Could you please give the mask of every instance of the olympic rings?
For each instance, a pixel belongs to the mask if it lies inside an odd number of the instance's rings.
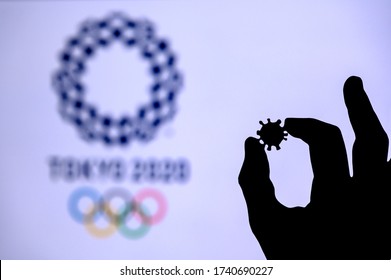
[[[136,239],[142,237],[149,231],[151,226],[160,222],[165,216],[167,212],[167,202],[164,196],[156,190],[152,189],[143,189],[133,198],[128,190],[121,188],[113,188],[109,190],[102,196],[94,189],[89,187],[81,187],[73,192],[70,196],[68,202],[68,209],[71,216],[74,220],[84,225],[89,233],[96,237],[103,238],[111,236],[117,229],[125,237],[131,239]],[[145,200],[151,198],[157,203],[157,211],[153,214],[141,203]],[[85,198],[92,200],[92,206],[87,207],[87,211],[80,211],[80,201]],[[111,202],[114,198],[119,198],[123,201],[123,205],[116,211],[112,209]],[[140,221],[137,228],[129,227],[126,223],[133,217]],[[107,219],[107,225],[103,228],[95,224],[102,215]]]

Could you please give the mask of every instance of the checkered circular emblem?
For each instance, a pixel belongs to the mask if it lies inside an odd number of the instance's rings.
[[[66,43],[65,47],[60,53],[60,66],[53,76],[53,84],[60,101],[59,110],[63,119],[75,126],[83,139],[90,141],[101,141],[107,145],[126,145],[135,140],[146,141],[153,139],[159,127],[174,117],[176,110],[176,98],[182,86],[183,78],[181,73],[176,67],[176,56],[171,49],[168,40],[157,37],[154,25],[147,19],[138,20],[132,19],[123,14],[115,13],[101,19],[90,19],[82,23],[76,35],[69,38]],[[128,48],[136,48],[142,59],[148,63],[152,82],[147,93],[150,97],[149,102],[139,107],[133,115],[125,115],[115,118],[108,114],[102,114],[97,107],[85,101],[86,88],[82,81],[83,74],[88,70],[88,60],[93,58],[100,49],[106,48],[115,43],[119,43]]]

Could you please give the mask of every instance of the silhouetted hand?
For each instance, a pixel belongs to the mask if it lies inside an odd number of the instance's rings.
[[[290,135],[301,139],[309,145],[311,162],[314,175],[310,203],[305,207],[288,208],[279,203],[275,196],[274,188],[269,176],[269,163],[263,146],[256,138],[248,138],[245,143],[245,157],[239,176],[239,182],[247,204],[249,220],[252,231],[260,244],[267,259],[391,259],[391,232],[390,228],[391,208],[391,161],[387,162],[388,148],[388,138],[377,117],[363,88],[361,78],[351,76],[345,83],[343,91],[350,120],[356,137],[353,148],[353,177],[350,176],[346,151],[342,135],[338,127],[313,119],[286,118],[284,128]]]

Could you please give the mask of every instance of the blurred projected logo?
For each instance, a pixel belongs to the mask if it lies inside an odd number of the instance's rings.
[[[118,231],[120,234],[129,239],[137,239],[142,237],[147,234],[152,225],[159,223],[165,217],[167,210],[167,203],[165,197],[158,191],[154,189],[144,189],[140,191],[133,197],[127,189],[121,188],[114,188],[110,189],[102,195],[93,188],[87,187],[82,187],[74,191],[70,196],[68,202],[68,210],[73,219],[85,226],[86,230],[95,237],[104,238],[108,237]],[[156,203],[157,209],[153,211],[143,202],[151,198]],[[121,200],[120,206],[113,205],[116,199]],[[88,200],[87,206],[84,204],[84,210],[82,209],[83,200]]]
[[[64,120],[74,125],[84,140],[92,141],[101,141],[107,145],[128,145],[132,140],[147,141],[153,139],[159,127],[175,116],[176,109],[175,100],[182,86],[183,78],[181,73],[176,67],[176,57],[167,40],[159,38],[156,34],[154,26],[149,20],[136,20],[119,13],[115,13],[101,19],[91,19],[84,22],[76,34],[68,40],[60,56],[61,67],[53,75],[53,84],[60,101],[59,111]],[[127,48],[135,48],[139,51],[141,58],[149,64],[150,74],[152,81],[147,93],[150,98],[148,102],[136,109],[134,115],[125,115],[115,118],[109,114],[104,114],[95,106],[86,102],[85,97],[87,93],[86,87],[82,82],[82,78],[87,70],[87,60],[92,59],[99,50],[116,43],[121,44]]]

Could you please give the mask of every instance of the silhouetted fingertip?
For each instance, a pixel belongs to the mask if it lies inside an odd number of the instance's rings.
[[[370,104],[370,102],[366,93],[363,86],[363,82],[360,77],[352,76],[346,80],[343,89],[345,103],[350,115],[351,122],[354,122],[362,119],[374,114],[373,110]],[[356,125],[352,123],[353,127]]]
[[[351,76],[345,81],[344,88],[343,87],[344,92],[349,92],[362,91],[363,89],[363,82],[361,78],[356,76]]]
[[[248,144],[252,144],[259,141],[257,140],[259,139],[252,137],[248,137],[245,141],[246,146]]]
[[[251,149],[258,148],[263,145],[259,142],[259,139],[252,137],[248,137],[245,141],[245,148],[246,150]]]
[[[284,129],[288,131],[288,133],[290,128],[291,130],[292,124],[294,124],[296,119],[294,118],[286,118],[284,122]]]
[[[308,128],[308,123],[312,120],[308,118],[286,118],[284,124],[284,128],[288,133],[294,137],[296,137],[299,135],[303,134],[303,132],[305,133]]]
[[[260,154],[264,153],[264,145],[259,142],[260,140],[256,138],[252,137],[250,137],[246,139],[245,144],[245,153],[246,157],[250,157],[251,158],[260,156]]]

